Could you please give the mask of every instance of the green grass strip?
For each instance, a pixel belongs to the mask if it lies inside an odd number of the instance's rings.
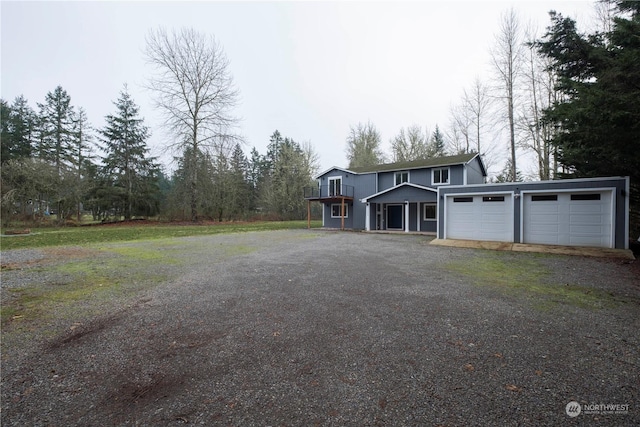
[[[10,236],[0,236],[0,249],[4,250],[50,246],[81,245],[109,242],[143,240],[229,233],[291,229],[302,229],[307,227],[307,221],[269,221],[238,223],[222,223],[211,225],[176,225],[159,223],[151,225],[132,226],[128,225],[118,226],[119,225],[54,228],[40,228],[32,229],[30,235]],[[321,227],[321,221],[312,221],[311,227]]]

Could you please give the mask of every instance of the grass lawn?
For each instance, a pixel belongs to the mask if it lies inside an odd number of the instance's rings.
[[[287,229],[301,229],[307,227],[307,220],[298,221],[270,221],[231,223],[219,223],[212,225],[180,225],[157,223],[142,225],[107,225],[83,227],[40,228],[31,229],[30,235],[6,236],[0,237],[0,249],[5,250],[36,247],[68,245],[80,245],[104,242],[141,240],[214,234]],[[311,221],[311,227],[321,227],[321,221]]]

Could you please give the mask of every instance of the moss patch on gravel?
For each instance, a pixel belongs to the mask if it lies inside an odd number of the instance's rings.
[[[587,309],[599,309],[616,307],[626,302],[623,298],[617,297],[612,293],[586,286],[554,283],[550,275],[550,269],[543,264],[542,260],[547,255],[535,255],[519,256],[508,253],[486,251],[475,254],[468,259],[450,262],[444,265],[446,269],[470,279],[472,284],[482,286],[489,286],[509,293],[525,294],[532,299],[533,307],[542,310],[549,310],[562,305],[569,305]]]
[[[10,295],[3,304],[1,315],[3,332],[8,331],[4,328],[10,325],[9,330],[22,327],[47,329],[47,321],[53,320],[72,321],[103,312],[115,306],[119,300],[132,296],[150,286],[166,281],[170,277],[166,269],[159,269],[164,265],[170,264],[174,266],[179,263],[169,252],[150,244],[139,247],[112,247],[107,250],[103,249],[91,259],[72,259],[64,263],[36,267],[40,271],[50,271],[58,277],[62,275],[66,280],[44,283],[34,283],[20,288],[4,290]],[[104,251],[116,254],[115,256],[104,255]]]

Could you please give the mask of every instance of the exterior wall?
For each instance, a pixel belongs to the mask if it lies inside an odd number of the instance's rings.
[[[431,183],[431,169],[416,169],[410,171],[410,178],[409,182],[413,184],[424,186],[429,186]]]
[[[473,160],[466,165],[467,175],[467,180],[466,184],[470,185],[475,184],[485,184],[485,178],[482,172],[482,167],[481,169],[479,157],[475,157]]]
[[[420,232],[431,232],[435,233],[437,230],[437,220],[432,220],[424,221],[424,207],[425,203],[420,203],[420,209],[419,213],[420,217]],[[436,202],[437,198],[435,196],[434,199],[429,201]]]
[[[323,203],[323,227],[330,228],[334,228],[338,229],[341,228],[341,218],[331,218],[331,207],[332,203]],[[353,203],[349,202],[344,202],[348,210],[348,217],[344,221],[344,226],[349,229],[353,228],[354,213],[353,210]]]
[[[353,223],[351,228],[362,230],[366,228],[366,204],[360,202],[360,199],[364,198],[376,192],[376,174],[374,173],[356,175],[356,184],[354,196],[354,214]]]
[[[628,249],[628,197],[629,177],[608,177],[607,178],[573,179],[545,181],[457,186],[439,186],[438,191],[438,214],[439,224],[437,234],[440,239],[444,238],[445,220],[445,195],[458,194],[476,194],[502,192],[513,192],[515,197],[514,210],[514,242],[518,243],[522,242],[521,232],[522,228],[522,200],[521,193],[535,191],[548,191],[548,192],[573,190],[606,189],[610,188],[614,190],[614,209],[613,218],[615,225],[613,232],[615,248]]]
[[[463,185],[464,183],[464,165],[453,165],[451,166],[450,167],[450,180],[449,185]]]

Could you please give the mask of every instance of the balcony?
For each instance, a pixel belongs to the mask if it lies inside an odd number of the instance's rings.
[[[311,201],[319,201],[325,203],[349,201],[354,199],[354,187],[349,185],[326,185],[322,186],[304,187],[304,199]]]

